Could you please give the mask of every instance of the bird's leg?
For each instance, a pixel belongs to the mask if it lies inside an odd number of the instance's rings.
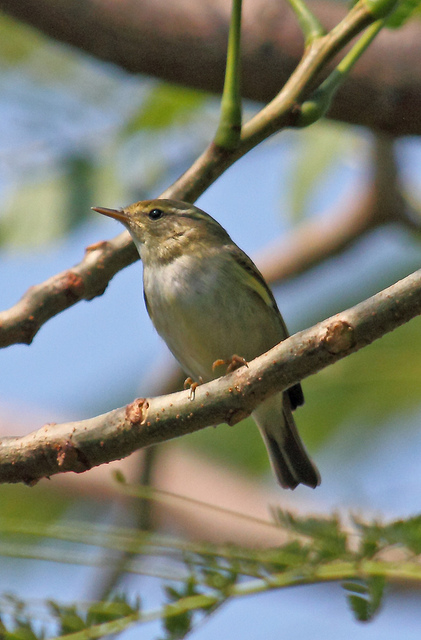
[[[232,372],[239,368],[239,367],[244,366],[248,367],[247,361],[242,357],[238,355],[234,354],[228,360],[218,359],[213,363],[212,368],[213,372],[218,366],[225,365],[227,366],[226,373],[227,374]]]
[[[199,376],[199,382],[194,381],[191,377],[188,377],[184,382],[184,389],[186,390],[190,387],[189,400],[193,401],[195,397],[195,391],[198,386],[203,383],[203,379]]]

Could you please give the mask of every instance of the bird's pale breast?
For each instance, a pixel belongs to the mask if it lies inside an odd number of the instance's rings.
[[[205,381],[222,374],[220,370],[216,373],[212,371],[212,363],[218,359],[228,359],[235,354],[250,360],[267,350],[285,337],[283,326],[277,311],[266,304],[260,296],[237,278],[227,259],[216,256],[198,259],[190,255],[182,255],[169,264],[146,268],[144,272],[144,287],[150,316],[157,330],[185,371],[195,379],[201,376]]]

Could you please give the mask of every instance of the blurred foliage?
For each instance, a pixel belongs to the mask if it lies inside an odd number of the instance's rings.
[[[2,204],[0,208],[0,247],[39,247],[62,238],[92,218],[91,206],[96,203],[117,202],[125,203],[138,198],[156,194],[156,190],[176,161],[179,166],[188,151],[184,150],[174,160],[164,146],[162,138],[171,130],[188,126],[208,99],[205,93],[141,78],[134,82],[122,73],[110,72],[99,64],[90,64],[79,54],[42,36],[36,30],[0,14],[0,64],[4,72],[2,81],[7,86],[0,109],[8,110],[7,97],[17,103],[8,140],[0,148],[0,153],[8,168],[7,181],[3,185]],[[149,137],[140,142],[138,136],[142,133]],[[196,130],[202,131],[198,121]],[[196,139],[201,142],[200,132]]]
[[[55,622],[57,637],[79,638],[79,640],[96,637],[101,638],[106,634],[101,632],[101,626],[105,626],[107,632],[122,630],[138,619],[140,615],[140,602],[131,603],[123,596],[117,595],[106,601],[92,603],[85,610],[75,605],[68,606],[52,601],[45,603],[51,618]],[[0,607],[8,611],[8,616],[13,618],[13,623],[7,627],[0,618],[0,637],[4,640],[42,640],[47,637],[51,637],[43,627],[33,622],[37,617],[36,612],[23,601],[10,594],[3,597]],[[91,635],[88,629],[96,629],[96,635]]]
[[[38,31],[22,23],[16,21],[4,14],[0,15],[0,59],[4,65],[14,65],[29,61],[27,60],[37,48],[49,41]]]
[[[24,246],[33,248],[66,236],[70,232],[74,230],[91,215],[90,208],[93,198],[92,189],[93,165],[86,157],[70,157],[63,160],[60,175],[53,176],[49,174],[33,184],[24,185],[14,194],[8,207],[4,209],[0,221],[0,246]]]
[[[22,175],[16,188],[10,189],[0,209],[0,247],[35,247],[61,239],[92,218],[91,205],[98,202],[125,202],[156,193],[157,186],[172,168],[173,161],[182,162],[182,155],[174,159],[165,157],[161,136],[169,129],[186,125],[205,101],[206,95],[162,83],[152,87],[145,92],[145,98],[134,116],[121,114],[123,127],[115,127],[99,156],[93,147],[77,148],[72,140],[61,139],[61,147],[53,167],[50,158],[45,158],[45,165],[38,165],[36,172]],[[136,143],[136,159],[131,161],[130,172],[124,166],[127,149],[131,149]],[[143,131],[148,137],[139,142],[136,137]],[[59,130],[55,133],[60,136]]]
[[[421,584],[421,571],[418,559],[421,542],[420,516],[389,522],[354,520],[354,529],[346,531],[338,515],[321,518],[297,516],[276,508],[273,527],[278,527],[287,540],[281,545],[265,549],[251,549],[232,544],[219,545],[190,542],[129,529],[87,525],[86,530],[77,523],[67,526],[67,540],[74,546],[94,544],[106,553],[106,563],[111,548],[154,556],[156,576],[161,578],[166,565],[172,577],[163,582],[164,604],[155,610],[144,610],[139,596],[134,600],[121,593],[99,602],[63,605],[57,600],[43,602],[20,599],[11,594],[0,596],[0,635],[5,640],[40,640],[46,636],[46,619],[50,630],[54,622],[54,638],[65,637],[69,640],[104,637],[111,633],[117,633],[134,624],[161,619],[163,632],[162,640],[178,640],[183,638],[208,616],[233,597],[239,598],[275,589],[334,581],[341,583],[347,595],[350,607],[357,620],[366,622],[373,619],[382,606],[385,586],[390,579]],[[53,550],[55,533],[59,535],[56,542],[66,541],[66,528],[46,530],[50,539],[51,560],[58,559]],[[13,534],[13,520],[0,525],[0,553],[4,552],[2,538]],[[32,541],[39,530],[37,523],[27,520],[26,533]],[[136,563],[136,556],[128,569],[132,572],[144,573],[143,564]],[[37,557],[39,547],[32,545],[33,558]],[[396,562],[396,554],[405,558],[404,562]],[[13,554],[13,545],[8,545],[8,555]],[[19,538],[23,533],[20,526],[16,531]],[[150,565],[146,574],[155,575]],[[41,557],[48,560],[48,550]],[[44,626],[37,624],[37,620],[44,620]]]
[[[4,522],[4,518],[16,520],[25,519],[31,519],[47,523],[53,522],[61,518],[70,506],[77,498],[74,496],[67,496],[61,491],[52,491],[44,485],[39,485],[36,487],[29,488],[22,485],[0,485],[0,503],[2,507],[2,511],[1,522]]]
[[[123,134],[130,135],[144,129],[162,130],[172,126],[186,124],[191,118],[204,103],[208,96],[204,92],[160,82],[151,89],[143,103],[140,107],[129,120],[123,129]]]
[[[365,348],[327,368],[305,381],[306,404],[301,411],[300,430],[305,434],[305,438],[317,446],[332,436],[333,432],[341,427],[356,422],[364,424],[366,429],[381,428],[384,421],[395,418],[399,425],[401,413],[410,412],[420,404],[419,381],[421,377],[421,318],[417,318]]]
[[[386,24],[388,28],[396,29],[401,27],[409,20],[413,17],[420,19],[421,13],[421,4],[420,0],[399,0],[395,9],[387,19]]]
[[[289,159],[286,179],[282,183],[286,185],[286,197],[289,202],[288,210],[291,216],[292,221],[296,224],[310,214],[314,213],[314,202],[318,189],[325,188],[326,180],[330,183],[335,180],[335,174],[338,167],[350,162],[353,157],[357,146],[361,146],[359,137],[353,129],[337,123],[323,120],[302,131],[298,140],[295,140],[294,148]]]

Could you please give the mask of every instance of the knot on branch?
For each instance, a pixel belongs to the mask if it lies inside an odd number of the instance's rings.
[[[230,409],[228,413],[227,419],[226,421],[229,426],[233,426],[243,420],[250,416],[250,412],[245,410],[246,409]]]
[[[126,418],[131,424],[136,425],[141,425],[145,423],[147,410],[149,408],[149,404],[145,398],[137,398],[131,403],[126,407]]]
[[[84,282],[82,277],[74,272],[68,269],[63,275],[59,282],[59,286],[64,292],[70,303],[76,302],[82,299],[84,294]]]
[[[39,329],[39,324],[33,315],[29,315],[28,317],[23,319],[21,323],[17,323],[15,331],[12,330],[12,334],[16,336],[16,341],[25,344],[30,345]],[[0,330],[2,328],[0,323]]]
[[[348,322],[338,319],[334,319],[325,329],[324,335],[322,336],[321,341],[329,353],[336,354],[346,352],[354,346],[356,341],[353,327]]]
[[[57,464],[61,471],[73,471],[77,473],[81,473],[90,469],[91,465],[83,451],[76,446],[68,438],[64,443],[55,445]]]

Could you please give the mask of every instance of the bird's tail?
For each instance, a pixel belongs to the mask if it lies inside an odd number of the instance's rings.
[[[301,483],[314,488],[320,484],[320,476],[318,470],[309,457],[300,438],[294,420],[288,395],[284,393],[274,395],[266,400],[253,412],[253,416],[265,442],[274,472],[280,485],[285,488],[295,489],[297,485]]]

